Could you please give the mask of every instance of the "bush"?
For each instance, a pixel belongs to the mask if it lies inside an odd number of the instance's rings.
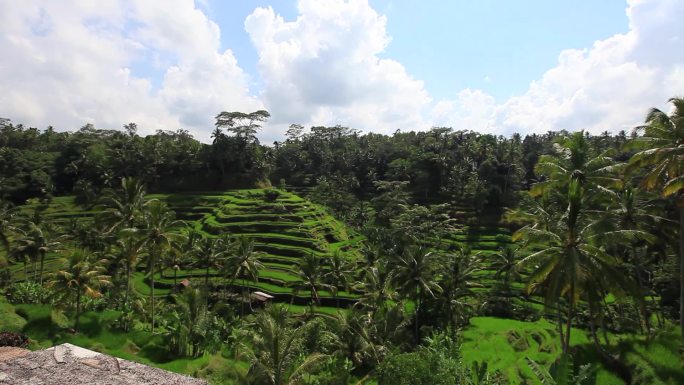
[[[264,191],[263,196],[264,194],[264,200],[268,202],[275,202],[281,194],[279,190],[273,189],[269,189]]]
[[[10,302],[14,304],[40,304],[46,301],[49,293],[44,287],[37,283],[27,281],[18,283],[11,286],[7,293],[7,297]]]
[[[452,385],[456,384],[456,380],[459,376],[460,369],[460,362],[437,353],[425,351],[399,354],[388,357],[378,368],[378,385]]]
[[[6,332],[0,332],[0,346],[5,346],[26,348],[29,343],[29,338],[25,335],[20,333]]]

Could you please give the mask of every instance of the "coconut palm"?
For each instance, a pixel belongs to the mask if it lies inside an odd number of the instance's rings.
[[[405,249],[403,254],[397,260],[393,272],[393,280],[398,292],[406,298],[415,301],[416,307],[415,306],[414,332],[416,340],[420,339],[419,331],[420,329],[420,316],[422,300],[428,295],[432,297],[443,290],[436,281],[436,273],[434,264],[435,256],[433,252],[422,247],[413,245]]]
[[[226,269],[231,278],[231,282],[240,279],[258,282],[259,274],[259,270],[263,269],[263,265],[260,260],[263,253],[254,250],[254,241],[247,237],[239,237],[234,247],[233,251],[226,262]],[[251,306],[250,291],[250,286],[247,285],[247,296]],[[241,306],[241,315],[244,313],[243,306]]]
[[[301,337],[302,328],[294,328],[290,319],[287,309],[281,305],[272,305],[257,313],[248,325],[248,329],[243,333],[244,347],[248,353],[248,358],[250,365],[248,376],[257,383],[272,385],[293,385],[301,383],[303,376],[309,373],[328,359],[328,356],[317,353],[302,357],[303,352],[298,342]]]
[[[362,281],[355,283],[360,289],[362,293],[356,305],[368,310],[371,319],[376,312],[385,307],[388,301],[396,300],[397,294],[394,287],[394,277],[393,272],[387,272],[383,269],[377,266],[371,266],[364,269],[362,273]]]
[[[226,239],[218,238],[201,238],[196,243],[192,254],[196,257],[196,264],[205,268],[205,276],[204,283],[205,287],[208,287],[209,276],[211,268],[219,268],[221,265],[221,260],[226,254],[228,250],[225,245]]]
[[[121,189],[117,191],[113,191],[107,194],[103,199],[101,204],[104,208],[102,215],[108,224],[106,231],[110,232],[116,229],[133,227],[136,221],[141,217],[143,208],[145,204],[145,189],[143,184],[140,180],[131,177],[121,178]]]
[[[16,213],[14,209],[0,201],[0,242],[9,256],[10,252],[10,234],[17,231],[16,222]]]
[[[510,295],[512,281],[519,277],[517,266],[518,258],[519,247],[510,245],[505,247],[500,247],[498,251],[493,256],[494,260],[492,264],[492,269],[496,270],[494,277],[501,282],[503,291],[506,295]]]
[[[322,289],[332,290],[332,286],[323,282],[323,266],[322,259],[313,253],[309,253],[299,260],[297,275],[302,281],[293,283],[297,291],[301,289],[308,290],[310,294],[310,306],[312,311],[314,304],[320,304],[320,295],[319,290]]]
[[[672,114],[668,116],[665,112],[655,108],[651,109],[644,120],[646,124],[635,128],[635,133],[643,132],[642,136],[634,138],[628,148],[640,150],[630,158],[627,171],[647,170],[642,180],[642,186],[649,190],[658,190],[664,198],[670,198],[676,201],[679,208],[679,242],[680,264],[680,328],[684,339],[684,98],[673,98],[669,100],[674,106]]]
[[[448,323],[452,330],[456,330],[457,326],[467,323],[469,311],[472,306],[472,300],[476,295],[473,289],[484,287],[475,281],[475,273],[481,270],[481,255],[478,253],[473,253],[469,247],[464,245],[459,245],[455,252],[449,253],[444,256],[443,266],[445,266],[444,273],[441,277],[440,285],[443,289],[443,294],[440,299],[443,301],[446,308],[446,314]]]
[[[47,254],[59,251],[65,238],[64,236],[54,236],[53,232],[38,225],[33,222],[28,222],[26,228],[22,230],[22,235],[15,243],[16,253],[27,257],[35,263],[39,263],[38,279],[35,278],[36,270],[34,265],[34,280],[37,280],[42,286],[43,280],[43,275],[45,258]]]
[[[179,238],[179,234],[176,232],[184,223],[176,220],[173,212],[169,210],[165,203],[158,200],[154,199],[147,202],[144,207],[143,216],[144,214],[145,227],[143,231],[143,236],[145,240],[145,244],[148,248],[148,275],[150,279],[151,287],[151,329],[154,333],[155,313],[155,275],[157,272],[157,265],[163,253],[175,247],[176,242]]]
[[[137,266],[140,258],[145,255],[146,240],[138,229],[133,228],[121,229],[115,246],[115,250],[112,256],[114,263],[124,266],[125,274],[125,283],[126,287],[123,307],[127,307],[130,295],[131,277]]]
[[[78,332],[80,324],[81,306],[82,299],[84,295],[92,298],[97,298],[102,296],[101,289],[111,285],[110,276],[105,275],[105,260],[100,260],[96,261],[86,252],[82,250],[75,250],[67,259],[63,259],[63,266],[51,276],[48,286],[53,289],[58,293],[60,299],[68,302],[72,300],[76,311],[74,331]]]
[[[563,351],[568,352],[572,322],[577,304],[582,297],[589,300],[602,297],[595,290],[610,290],[617,294],[623,293],[630,285],[620,268],[618,259],[606,252],[604,246],[617,240],[626,241],[640,238],[641,234],[636,231],[622,230],[606,231],[601,220],[606,217],[585,209],[594,197],[587,195],[579,180],[572,179],[568,187],[568,208],[547,228],[542,228],[538,223],[527,225],[512,235],[514,240],[524,240],[533,252],[518,263],[521,268],[530,268],[532,271],[529,277],[528,292],[538,289],[543,289],[546,308],[557,306],[562,297],[567,304],[565,339],[560,329]]]
[[[327,259],[325,264],[323,278],[330,285],[334,295],[336,296],[337,307],[339,308],[339,298],[338,293],[340,289],[348,289],[350,281],[350,278],[353,272],[352,266],[343,254],[338,248],[331,257]]]

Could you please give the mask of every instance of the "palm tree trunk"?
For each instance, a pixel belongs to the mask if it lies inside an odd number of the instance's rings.
[[[41,251],[40,254],[40,268],[39,277],[40,285],[44,284],[43,283],[43,274],[44,268],[45,252]]]
[[[679,208],[679,241],[680,263],[680,327],[683,340],[684,342],[684,205]],[[681,203],[684,203],[684,198]]]
[[[75,332],[78,332],[80,324],[81,301],[81,291],[79,287],[77,291],[76,306],[75,326],[74,328]]]
[[[154,333],[155,309],[155,297],[154,293],[155,283],[155,276],[154,278],[155,270],[155,262],[154,258],[151,264],[151,298],[151,331],[153,335]]]
[[[561,342],[561,345],[563,345],[564,341],[563,325],[561,309],[560,308],[560,303],[557,303],[556,306],[557,314],[557,318],[559,334]]]
[[[566,336],[565,334],[566,342],[564,348],[564,353],[568,353],[569,349],[571,332],[572,320],[574,313],[574,305],[573,301],[575,292],[574,279],[571,284],[569,296],[568,313],[568,317],[566,327]]]
[[[126,308],[128,304],[129,297],[130,291],[130,272],[131,268],[129,264],[126,264],[126,289],[124,303],[124,308]]]

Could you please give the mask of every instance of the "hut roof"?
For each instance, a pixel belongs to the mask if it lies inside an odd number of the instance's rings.
[[[252,297],[257,300],[263,302],[265,302],[274,298],[274,297],[268,294],[264,293],[260,291],[256,291],[252,293]]]
[[[70,344],[66,343],[47,349],[30,352],[23,349],[8,351],[0,350],[0,384],[27,385],[32,384],[51,385],[74,384],[113,385],[131,385],[135,384],[148,385],[206,385],[206,381],[174,373],[133,362],[109,356]]]

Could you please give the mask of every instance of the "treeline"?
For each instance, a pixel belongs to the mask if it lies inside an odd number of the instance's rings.
[[[270,115],[265,111],[249,113],[219,113],[211,144],[202,144],[185,131],[158,131],[155,135],[140,136],[134,123],[126,124],[123,130],[104,130],[88,125],[72,132],[57,132],[51,126],[44,130],[13,123],[6,119],[0,120],[0,198],[19,204],[30,198],[45,198],[54,195],[77,194],[80,203],[92,203],[104,188],[115,187],[122,177],[135,177],[143,181],[151,192],[195,191],[273,185],[313,189],[314,197],[338,213],[349,214],[357,201],[367,200],[389,188],[402,187],[414,203],[427,204],[453,201],[479,211],[486,207],[495,211],[517,205],[519,193],[537,181],[534,166],[541,155],[551,153],[554,142],[566,132],[506,137],[440,128],[424,132],[396,132],[392,136],[370,133],[366,134],[341,126],[304,128],[298,125],[291,125],[285,141],[269,146],[261,145],[256,136],[262,122]],[[627,158],[629,154],[619,154],[628,136],[622,132],[617,135],[586,136],[590,144],[599,153],[611,147],[616,150],[618,160]]]

